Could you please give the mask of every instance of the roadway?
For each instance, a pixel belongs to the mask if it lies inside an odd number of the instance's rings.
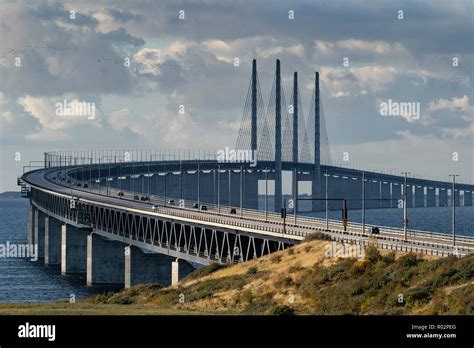
[[[147,201],[136,200],[134,196],[144,194],[122,190],[124,196],[118,197],[119,190],[111,187],[107,188],[96,185],[86,188],[76,186],[79,180],[71,178],[71,185],[59,179],[59,173],[65,174],[64,168],[60,169],[53,169],[32,171],[24,174],[23,179],[31,186],[69,197],[74,197],[83,202],[113,207],[174,219],[180,219],[205,225],[243,231],[249,233],[270,235],[295,242],[303,240],[306,236],[315,232],[322,232],[327,234],[337,241],[354,242],[366,242],[370,240],[385,248],[393,250],[411,250],[427,254],[442,255],[453,253],[452,239],[451,235],[411,230],[406,241],[402,230],[388,227],[380,227],[380,234],[376,235],[368,232],[370,225],[364,228],[359,224],[349,222],[345,231],[342,226],[340,221],[330,220],[326,226],[326,220],[317,218],[298,216],[295,224],[294,217],[289,215],[285,222],[278,214],[247,209],[234,208],[235,214],[230,213],[232,207],[203,203],[208,211],[192,208],[195,202],[176,199],[173,205],[167,204],[167,198],[155,195],[150,195]],[[474,238],[463,236],[457,236],[456,241],[458,255],[464,255],[474,251]]]

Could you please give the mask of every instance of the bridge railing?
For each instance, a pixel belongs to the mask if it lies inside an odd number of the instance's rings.
[[[222,212],[226,209],[230,210],[233,208],[239,211],[240,215],[245,215],[247,219],[253,217],[257,222],[264,218],[266,222],[273,223],[279,225],[283,224],[282,220],[279,214],[269,211],[264,214],[261,210],[257,210],[246,208],[241,209],[239,207],[224,205],[220,205],[209,203],[205,203],[211,214],[211,211],[217,212],[222,215],[230,216],[232,214]],[[439,240],[447,240],[451,238],[451,235],[443,233],[409,229],[410,233],[422,236],[428,236],[432,238],[439,238]],[[312,224],[317,223],[326,223],[325,219],[314,217],[310,217],[301,215],[297,215],[297,221],[299,226],[302,223]],[[389,227],[383,226],[383,231],[387,233],[398,234],[398,235],[403,234],[403,230],[399,228]],[[167,205],[165,198],[157,195],[151,195],[150,197],[156,202],[163,205]],[[350,222],[347,227],[360,229],[364,233],[362,223]],[[459,235],[456,238],[460,241],[473,241],[474,237]],[[193,200],[181,200],[184,204],[184,208],[192,206],[197,201]],[[328,220],[328,223],[333,226],[341,223],[339,220]],[[287,223],[290,227],[291,221],[290,223],[291,218],[287,218]],[[365,225],[366,229],[369,225]],[[143,192],[138,194],[143,195]]]

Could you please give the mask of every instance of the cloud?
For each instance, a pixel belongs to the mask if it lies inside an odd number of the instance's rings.
[[[206,1],[188,2],[119,1],[115,2],[100,0],[96,2],[46,3],[0,3],[0,76],[0,123],[2,144],[15,147],[28,147],[32,158],[36,149],[75,147],[210,147],[233,146],[239,128],[249,82],[252,58],[258,58],[259,81],[265,106],[272,87],[276,59],[280,58],[284,95],[289,104],[293,72],[299,71],[303,112],[307,115],[316,71],[320,71],[324,111],[331,146],[360,146],[364,148],[364,161],[371,161],[370,148],[393,142],[389,157],[374,156],[374,162],[398,165],[405,164],[404,153],[395,151],[399,141],[407,141],[428,151],[430,142],[437,148],[463,148],[472,143],[472,101],[468,98],[474,86],[472,75],[472,1],[433,4],[425,0],[403,4],[407,20],[397,21],[398,3],[381,3],[373,1],[339,3],[301,0],[291,4],[296,20],[288,20],[288,3],[275,1],[270,7],[264,2],[251,3]],[[401,118],[382,118],[374,107],[375,100],[418,101],[423,106],[421,121],[408,123]],[[95,102],[99,111],[94,122],[77,119],[56,119],[54,103],[65,99]],[[186,10],[186,20],[180,21],[177,16],[180,9]],[[451,63],[454,56],[459,57],[460,65],[454,69]],[[76,10],[76,21],[69,20],[69,10]],[[131,58],[130,68],[123,65],[125,56]],[[342,67],[343,57],[349,57],[349,67]],[[179,104],[187,109],[184,115],[178,113]],[[21,58],[21,67],[14,67],[16,57]],[[2,168],[15,168],[6,162],[2,162]],[[234,57],[239,57],[240,66],[234,66]]]
[[[393,81],[397,73],[396,68],[389,66],[365,66],[361,67],[347,68],[342,67],[338,68],[328,67],[321,67],[321,79],[324,85],[328,88],[332,95],[337,97],[342,95],[357,94],[362,93],[362,91],[379,92],[387,88]]]

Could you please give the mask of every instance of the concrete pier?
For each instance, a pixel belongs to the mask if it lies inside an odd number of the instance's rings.
[[[124,250],[124,243],[108,240],[95,233],[87,234],[87,285],[104,284],[124,284],[125,277],[124,276],[125,272],[124,267],[125,263]]]
[[[46,216],[44,220],[45,231],[44,236],[44,261],[45,265],[59,265],[61,262],[61,247],[62,223],[50,216]]]
[[[401,191],[402,185],[401,185],[397,183],[392,183],[391,192],[391,199],[392,197],[391,206],[393,208],[398,208],[398,201],[402,199],[402,195]]]
[[[380,206],[380,200],[379,202],[380,194],[380,189],[379,182],[374,180],[367,180],[365,184],[365,198],[366,200],[365,205],[366,209],[375,208],[379,208]]]
[[[195,269],[186,261],[178,259],[172,262],[172,264],[171,285],[175,285],[178,284],[179,280],[180,280],[185,277],[191,272]]]
[[[435,188],[431,187],[427,187],[427,207],[436,207],[436,195]]]
[[[391,205],[390,198],[391,200],[390,187],[390,183],[386,182],[382,182],[381,185],[381,196],[382,200],[381,203],[381,207],[385,208],[389,208]]]
[[[45,248],[44,244],[45,240],[45,214],[36,208],[34,211],[34,244],[37,245],[38,254],[38,258],[44,258],[44,252]]]
[[[172,264],[175,259],[167,255],[145,252],[140,248],[133,246],[127,246],[125,249],[125,263],[124,268],[125,276],[125,288],[128,288],[134,285],[139,284],[156,283],[165,286],[171,285]]]
[[[34,238],[34,216],[36,208],[35,208],[31,202],[32,201],[29,201],[28,208],[28,213],[27,232],[27,241],[29,245],[33,245],[35,243]]]
[[[82,229],[63,223],[61,231],[61,274],[82,273],[86,273],[87,263],[87,235],[92,231],[89,229]]]
[[[424,187],[422,186],[417,186],[419,185],[415,186],[415,207],[424,207]]]
[[[460,191],[456,189],[455,192],[454,196],[455,204],[456,206],[460,206]]]
[[[472,191],[466,191],[468,190],[464,191],[464,206],[472,206]]]
[[[439,202],[438,206],[441,207],[447,207],[448,205],[448,197],[447,190],[443,188],[441,188],[439,189],[438,202]]]
[[[407,207],[409,208],[413,207],[413,186],[408,184],[407,186],[406,195],[407,195],[406,197]]]

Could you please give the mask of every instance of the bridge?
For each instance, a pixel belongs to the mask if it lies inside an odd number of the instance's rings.
[[[328,144],[322,115],[318,72],[315,76],[313,110],[304,121],[299,100],[296,72],[291,108],[284,106],[280,77],[280,64],[277,60],[273,92],[268,109],[263,111],[255,60],[236,150],[211,152],[191,151],[153,151],[109,150],[59,151],[45,153],[40,165],[32,163],[18,180],[24,196],[29,198],[28,243],[36,246],[39,258],[47,265],[60,265],[62,274],[86,273],[88,284],[122,284],[126,287],[141,283],[175,284],[197,265],[230,264],[264,256],[300,242],[309,235],[316,233],[321,238],[343,243],[366,245],[373,243],[381,248],[441,256],[469,254],[474,250],[474,238],[413,230],[405,219],[403,228],[380,227],[379,234],[372,233],[371,227],[346,220],[347,210],[398,207],[402,204],[403,208],[447,206],[450,191],[453,208],[460,205],[471,206],[473,185],[420,178],[408,178],[393,174],[337,166],[330,163],[330,155],[323,153]],[[300,214],[306,201],[312,210],[342,209],[343,221],[307,217]],[[283,175],[286,170],[292,174],[292,194],[286,198],[283,194]],[[311,184],[311,196],[301,195],[298,189],[301,181]],[[272,201],[268,192],[269,181],[275,186]],[[265,186],[265,195],[258,195],[261,184]]]

